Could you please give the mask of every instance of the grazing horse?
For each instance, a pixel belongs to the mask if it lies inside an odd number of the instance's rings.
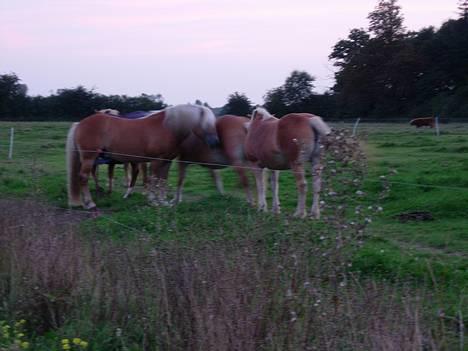
[[[77,123],[73,124],[68,133],[66,149],[67,153],[68,188],[69,206],[77,206],[81,204],[87,209],[92,209],[96,207],[89,190],[88,181],[94,163],[97,157],[101,155],[115,162],[129,162],[133,163],[148,162],[153,158],[159,158],[172,159],[177,156],[179,145],[192,133],[204,140],[209,146],[216,146],[219,142],[215,125],[216,119],[211,110],[203,106],[191,105],[177,105],[153,114],[145,118],[130,120],[99,113],[94,114]],[[138,170],[135,166],[131,187],[133,187]]]
[[[93,168],[91,173],[94,180],[97,194],[103,189],[99,186],[99,182],[97,173],[99,165],[104,164],[108,164],[108,194],[112,193],[114,172],[115,166],[118,162],[113,161],[104,157],[98,157],[95,161]],[[127,119],[134,119],[143,118],[148,116],[159,111],[136,111],[128,113],[121,115],[118,110],[106,108],[106,109],[97,110],[94,112],[102,113]],[[138,167],[141,172],[143,176],[143,185],[146,185],[147,181],[147,168],[146,163],[141,163],[137,166],[136,164],[132,163],[124,163],[124,172],[126,181],[127,191],[125,195],[124,196],[126,199],[130,194],[128,190],[130,188],[131,180],[131,175],[135,170],[130,170],[128,166],[134,167]]]
[[[328,135],[331,131],[327,125],[320,117],[305,113],[293,113],[286,115],[280,119],[276,118],[263,108],[257,108],[252,115],[252,119],[248,127],[248,131],[245,142],[245,149],[246,157],[256,169],[254,171],[257,186],[258,206],[259,210],[267,211],[267,207],[265,190],[264,169],[268,168],[272,170],[271,183],[273,195],[272,212],[280,213],[280,206],[278,190],[278,184],[279,170],[291,169],[295,176],[298,193],[297,207],[294,216],[302,218],[306,216],[305,205],[306,201],[307,185],[304,166],[306,162],[312,162],[313,186],[313,202],[310,215],[315,218],[320,218],[319,195],[321,184],[321,175],[322,167],[320,163],[321,148],[319,143],[320,137]]]
[[[247,200],[250,204],[253,201],[246,172],[244,152],[244,141],[247,134],[246,124],[250,120],[246,117],[231,115],[225,115],[216,119],[216,129],[220,142],[219,147],[211,148],[201,141],[197,136],[193,134],[186,139],[181,145],[179,149],[178,166],[178,179],[175,203],[180,203],[182,200],[182,193],[187,167],[191,164],[197,163],[210,169],[218,191],[222,194],[224,193],[222,181],[218,170],[231,165],[237,173],[246,194]],[[152,172],[158,178],[167,181],[168,173],[171,162],[161,161],[152,161]],[[160,199],[165,201],[165,189],[160,189]]]
[[[434,128],[435,126],[435,118],[433,117],[425,117],[421,118],[417,118],[410,121],[410,125],[413,125],[417,127],[417,128],[425,126],[427,126],[431,128]]]

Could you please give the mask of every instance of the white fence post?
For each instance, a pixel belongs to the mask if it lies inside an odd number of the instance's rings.
[[[354,125],[353,130],[352,136],[355,136],[356,135],[356,131],[359,123],[360,121],[360,117],[358,117]]]
[[[14,135],[14,129],[13,126],[10,130],[10,141],[9,150],[8,159],[12,160],[13,151]]]
[[[436,135],[438,136],[440,135],[439,122],[439,116],[436,116],[435,119]]]

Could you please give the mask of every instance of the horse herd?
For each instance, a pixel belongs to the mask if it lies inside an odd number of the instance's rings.
[[[87,209],[95,209],[96,205],[92,198],[88,183],[91,174],[96,178],[96,168],[98,164],[104,162],[109,164],[109,185],[111,191],[113,167],[117,162],[131,165],[131,173],[126,196],[133,190],[140,166],[144,172],[146,162],[151,162],[151,173],[165,185],[172,160],[178,157],[179,173],[175,203],[182,201],[182,192],[187,166],[191,163],[197,163],[210,169],[215,179],[218,190],[223,192],[218,170],[230,165],[238,174],[249,204],[253,205],[254,201],[248,182],[247,171],[251,170],[255,177],[257,192],[257,208],[267,212],[265,173],[266,169],[271,169],[272,210],[275,214],[280,212],[278,180],[280,170],[291,169],[295,177],[298,194],[297,206],[294,215],[303,218],[307,216],[306,205],[307,183],[304,170],[310,162],[313,178],[313,200],[309,215],[314,218],[320,218],[319,198],[322,166],[320,162],[321,149],[320,141],[332,131],[320,117],[306,113],[292,113],[278,119],[263,108],[255,108],[250,119],[242,116],[228,115],[216,118],[210,109],[200,105],[176,105],[160,111],[153,111],[141,118],[129,119],[118,117],[115,110],[102,110],[72,125],[69,131],[66,144],[68,180],[68,198],[70,206],[82,206]],[[159,186],[158,200],[164,201],[166,197],[166,186]]]

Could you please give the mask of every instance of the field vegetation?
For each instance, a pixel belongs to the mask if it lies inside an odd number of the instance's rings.
[[[88,349],[98,350],[466,350],[468,267],[468,157],[468,127],[464,125],[442,125],[442,134],[438,137],[430,130],[418,130],[395,124],[364,124],[359,127],[358,140],[364,154],[350,163],[342,159],[350,150],[331,147],[326,160],[323,217],[320,221],[295,219],[291,217],[296,201],[296,193],[292,174],[281,172],[280,186],[283,214],[279,216],[260,213],[246,205],[234,172],[228,169],[222,172],[227,195],[218,195],[207,171],[197,165],[189,168],[183,203],[176,207],[150,206],[140,189],[127,200],[121,198],[124,192],[122,171],[117,172],[115,193],[96,198],[102,214],[96,218],[87,211],[67,209],[65,170],[65,138],[69,123],[4,123],[0,124],[0,314],[0,350],[32,349],[37,350]],[[13,125],[16,129],[13,160],[8,160],[8,131]],[[173,166],[169,187],[174,188],[177,170]],[[101,167],[101,181],[105,184],[105,167]],[[337,124],[339,130],[350,126]]]

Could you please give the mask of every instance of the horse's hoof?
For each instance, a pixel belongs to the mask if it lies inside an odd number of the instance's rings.
[[[275,208],[277,209],[272,209],[272,213],[276,215],[279,215],[281,212],[280,208]]]
[[[88,210],[96,210],[97,208],[96,204],[94,202],[90,202],[86,204],[84,204],[84,208]]]
[[[293,216],[293,217],[297,218],[301,218],[302,219],[306,217],[306,212],[304,211],[296,211]]]
[[[320,219],[320,212],[314,212],[316,211],[312,212],[309,214],[309,218],[311,219],[315,219],[316,220]]]
[[[94,207],[91,211],[91,218],[94,218],[92,219],[98,218],[101,214],[100,210],[96,207]]]

